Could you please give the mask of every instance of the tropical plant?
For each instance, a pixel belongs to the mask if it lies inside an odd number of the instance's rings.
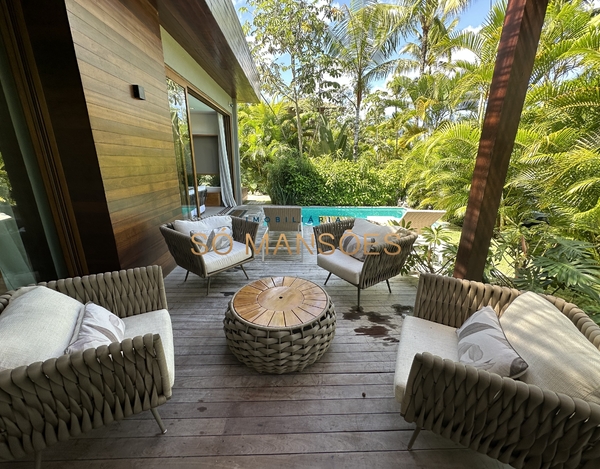
[[[344,73],[350,76],[353,98],[352,103],[355,113],[354,120],[353,159],[357,161],[359,154],[359,146],[360,124],[363,98],[375,81],[387,77],[395,66],[397,60],[393,57],[397,44],[397,36],[394,32],[391,12],[389,5],[381,4],[374,0],[352,0],[350,7],[343,5],[344,17],[333,27],[329,47],[329,53],[337,58]]]
[[[436,226],[423,228],[420,238],[420,242],[414,245],[411,254],[408,258],[403,268],[404,273],[416,272],[431,273],[448,276],[452,275],[458,247],[452,242],[452,237],[446,228],[441,224]]]
[[[304,150],[301,99],[315,93],[318,101],[330,96],[329,91],[339,86],[336,81],[323,79],[324,71],[334,78],[338,75],[334,62],[329,55],[324,53],[328,21],[332,19],[334,12],[329,2],[323,2],[319,0],[248,0],[248,4],[255,9],[252,24],[246,24],[245,28],[251,39],[253,55],[261,71],[264,91],[270,96],[282,96],[292,104],[294,110],[297,138],[298,154],[302,155]],[[283,77],[288,71],[291,75],[291,79],[288,83]],[[248,12],[247,8],[243,8],[242,12]]]
[[[414,38],[416,42],[410,42],[405,45],[402,51],[410,55],[413,59],[399,62],[403,71],[417,69],[422,76],[426,71],[431,73],[443,62],[451,61],[451,55],[456,46],[452,43],[451,34],[458,22],[454,20],[448,24],[448,20],[462,11],[470,4],[472,0],[397,0],[395,10],[396,28],[408,38]]]

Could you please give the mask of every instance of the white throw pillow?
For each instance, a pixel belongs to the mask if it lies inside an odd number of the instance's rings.
[[[90,348],[96,348],[102,345],[109,345],[114,342],[120,342],[123,340],[125,331],[125,324],[120,318],[101,306],[88,302],[85,306],[82,320],[77,337],[66,349],[64,353],[72,353],[84,350]]]
[[[517,378],[526,372],[528,365],[511,346],[505,335],[495,312],[491,307],[486,306],[471,315],[456,332],[458,336],[458,356],[460,362],[497,374],[504,377]]]
[[[539,387],[600,404],[600,352],[577,328],[570,319],[548,301],[535,293],[527,292],[520,295],[512,302],[501,316],[500,321],[507,338],[515,349],[529,363],[529,368],[522,381]]]
[[[222,226],[211,230],[195,231],[191,231],[189,235],[193,238],[195,250],[203,255],[209,252],[214,251],[224,255],[230,251],[231,242],[233,239],[233,233],[231,228],[227,226]]]
[[[377,238],[373,237],[367,237],[361,236],[348,229],[342,236],[339,248],[343,253],[351,256],[363,262],[370,251],[371,246],[375,244]]]
[[[387,225],[385,226],[376,224],[360,218],[356,218],[352,230],[352,232],[358,235],[359,237],[364,238],[364,236],[371,237],[375,237],[377,243],[381,243],[385,242],[384,237],[389,234],[394,234],[398,232],[398,227]]]
[[[208,231],[225,226],[226,226],[232,229],[232,220],[230,216],[214,216],[203,219],[194,221],[190,220],[174,220],[173,225],[174,229],[186,235],[189,235],[191,231],[200,232]]]
[[[32,287],[26,287],[23,293],[18,290],[16,295],[0,315],[0,370],[10,369],[61,356],[68,345],[71,338],[80,313],[83,308],[83,304],[75,299],[54,290],[41,286]]]

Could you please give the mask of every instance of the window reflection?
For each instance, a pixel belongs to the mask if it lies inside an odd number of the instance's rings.
[[[193,165],[186,95],[185,88],[167,77],[167,87],[171,116],[179,183],[179,189],[181,200],[182,212],[183,218],[191,218],[199,216],[199,208],[197,202],[197,185]]]

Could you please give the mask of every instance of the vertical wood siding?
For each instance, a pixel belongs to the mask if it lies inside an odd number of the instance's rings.
[[[158,228],[160,224],[173,220],[181,213],[165,75],[164,61],[160,36],[158,13],[148,0],[105,0],[98,2],[79,0],[66,0],[67,11],[101,173],[121,268],[127,268],[158,263],[169,272],[174,266]],[[144,86],[146,100],[134,99],[131,89],[132,83]]]

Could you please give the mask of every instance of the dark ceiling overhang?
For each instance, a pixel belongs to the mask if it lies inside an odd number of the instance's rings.
[[[251,55],[243,32],[231,0],[156,0],[161,25],[200,65],[230,96],[241,102],[258,102],[260,93],[259,75]]]

